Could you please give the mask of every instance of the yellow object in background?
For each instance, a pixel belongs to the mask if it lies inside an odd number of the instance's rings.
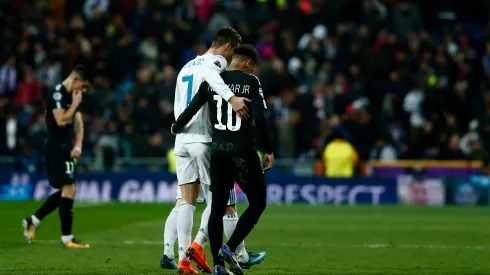
[[[428,86],[431,87],[435,86],[436,85],[438,80],[436,75],[431,75],[428,80]]]
[[[257,151],[261,164],[263,163],[263,153],[258,150]]]
[[[341,138],[338,138],[328,143],[324,150],[323,155],[323,159],[325,167],[325,174],[327,177],[338,178],[349,178],[353,176],[355,167],[359,160],[358,155],[354,147],[350,143],[345,140]]]
[[[173,174],[176,174],[176,165],[174,153],[174,148],[172,148],[168,150],[167,155],[168,167],[168,171]]]

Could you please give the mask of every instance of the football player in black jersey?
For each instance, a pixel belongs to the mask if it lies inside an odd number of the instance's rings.
[[[252,45],[240,45],[235,48],[233,59],[227,70],[221,74],[224,81],[237,96],[244,97],[251,99],[252,119],[242,120],[233,110],[230,105],[217,95],[207,83],[203,83],[187,108],[179,117],[172,127],[172,133],[176,133],[186,125],[205,103],[209,104],[211,123],[213,130],[212,137],[211,174],[212,206],[208,227],[209,231],[209,238],[215,266],[215,274],[244,274],[234,253],[237,247],[250,232],[258,221],[266,206],[266,189],[263,171],[271,169],[274,161],[274,157],[264,112],[267,107],[264,98],[259,79],[252,74],[259,60],[258,53]],[[247,196],[249,206],[239,219],[236,229],[225,246],[221,246],[223,233],[222,218],[230,192],[233,187],[235,180]],[[265,168],[262,168],[257,152],[255,137],[255,132],[266,153],[265,158]],[[224,268],[224,260],[229,264],[232,273]]]
[[[29,243],[34,243],[36,230],[43,218],[59,207],[62,234],[61,241],[66,248],[89,248],[88,244],[82,243],[75,239],[72,233],[73,209],[75,194],[75,161],[81,156],[84,131],[82,116],[78,109],[84,93],[89,85],[88,73],[83,65],[77,65],[66,79],[48,93],[45,112],[48,134],[44,150],[44,155],[47,175],[51,186],[60,190],[50,195],[41,207],[31,216],[22,221],[24,228],[24,235]]]

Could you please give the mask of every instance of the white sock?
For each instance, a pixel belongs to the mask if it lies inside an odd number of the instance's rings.
[[[41,221],[34,215],[32,215],[31,218],[33,223],[35,227],[38,227]]]
[[[179,261],[187,259],[185,254],[186,250],[190,247],[191,243],[191,238],[193,223],[193,215],[196,207],[188,203],[184,202],[180,205],[177,216],[177,227],[179,250],[178,248],[179,256]]]
[[[71,241],[74,237],[73,235],[63,235],[61,238],[62,242],[65,244]]]
[[[207,241],[209,237],[208,232],[208,223],[210,215],[211,210],[211,206],[212,205],[208,204],[202,214],[201,218],[201,222],[199,230],[194,241],[198,243],[204,248],[205,244]]]
[[[229,239],[233,233],[236,227],[239,218],[237,213],[235,213],[223,217],[223,222],[224,232],[227,239]],[[239,262],[244,263],[248,262],[249,258],[248,254],[246,251],[244,241],[242,241],[238,246],[235,252],[238,258]]]
[[[177,239],[177,220],[178,208],[174,207],[167,218],[166,223],[165,221],[164,238],[165,247],[164,250],[164,254],[168,257],[172,259],[174,259],[174,246],[175,242]]]

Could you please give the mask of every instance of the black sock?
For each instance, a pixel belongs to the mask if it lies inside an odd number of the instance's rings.
[[[74,200],[69,198],[61,197],[59,209],[59,213],[61,222],[62,235],[65,236],[71,235],[72,233],[73,212],[73,208]]]
[[[61,191],[57,191],[59,192],[54,193],[48,197],[42,206],[36,211],[34,215],[40,220],[41,220],[52,212],[59,207],[60,203],[61,195]]]
[[[212,195],[212,204],[210,216],[208,223],[209,242],[212,253],[214,265],[215,266],[217,265],[224,266],[224,262],[219,258],[218,254],[219,250],[222,246],[223,234],[223,214],[226,208],[226,204],[229,198],[229,191],[224,192],[219,189],[217,190],[213,190]]]
[[[235,230],[230,238],[227,243],[227,245],[233,253],[238,246],[246,237],[251,231],[254,227],[258,221],[266,206],[266,189],[265,184],[259,186],[261,187],[253,188],[253,192],[246,193],[249,202],[249,206],[244,213],[240,217]]]

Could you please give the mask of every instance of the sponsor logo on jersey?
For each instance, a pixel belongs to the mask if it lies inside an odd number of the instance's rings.
[[[217,59],[214,63],[217,67],[221,68],[221,64]]]

